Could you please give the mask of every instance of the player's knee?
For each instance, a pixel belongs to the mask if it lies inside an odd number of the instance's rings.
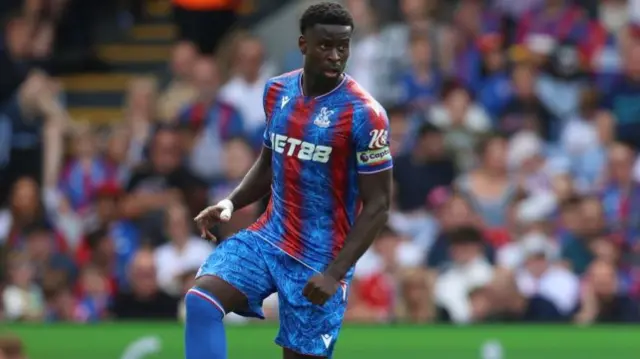
[[[185,306],[188,321],[190,317],[205,318],[216,320],[222,320],[225,314],[225,310],[218,299],[209,293],[197,287],[192,287],[187,293],[185,297]]]

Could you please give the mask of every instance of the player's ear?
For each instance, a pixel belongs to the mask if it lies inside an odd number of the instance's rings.
[[[300,51],[303,54],[301,55],[306,55],[307,51],[307,43],[305,37],[302,35],[301,34],[298,40],[298,43]]]

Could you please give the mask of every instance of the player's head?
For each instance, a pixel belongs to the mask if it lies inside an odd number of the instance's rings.
[[[326,78],[338,78],[343,72],[349,56],[350,39],[354,28],[353,18],[346,8],[337,3],[323,2],[311,6],[305,11],[300,20],[300,31],[299,46],[300,50],[305,57],[305,72],[313,76],[320,76]]]

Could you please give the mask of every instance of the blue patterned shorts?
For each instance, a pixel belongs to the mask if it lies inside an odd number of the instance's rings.
[[[250,304],[248,310],[236,313],[248,317],[264,318],[262,301],[274,292],[278,292],[280,325],[279,332],[275,340],[276,344],[301,354],[327,357],[331,357],[339,333],[346,308],[347,288],[346,284],[322,306],[316,306],[303,296],[302,291],[307,282],[316,272],[250,231],[242,231],[223,241],[208,258],[200,269],[197,276],[213,275],[225,280],[246,295]]]

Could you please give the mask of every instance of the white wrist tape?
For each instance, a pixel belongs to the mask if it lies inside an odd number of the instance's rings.
[[[230,219],[232,214],[234,210],[234,206],[232,202],[228,199],[225,199],[219,202],[218,202],[217,206],[218,206],[224,209],[221,211],[220,218],[225,221]]]

